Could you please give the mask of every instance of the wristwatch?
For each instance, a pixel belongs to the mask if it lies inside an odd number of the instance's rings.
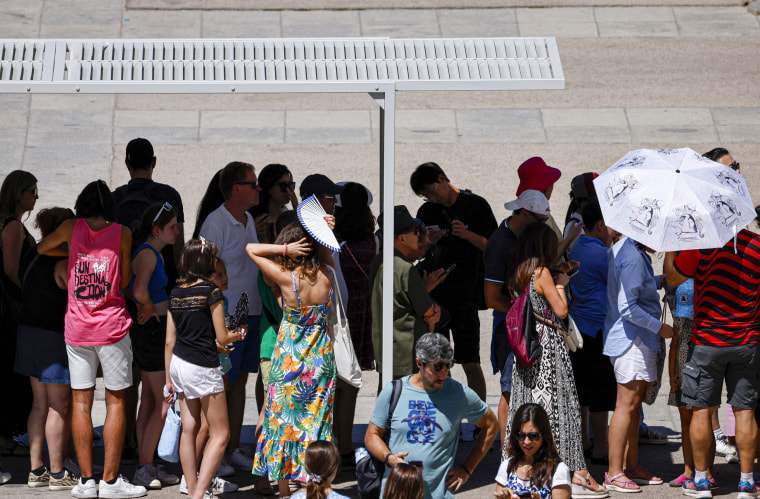
[[[387,466],[389,466],[389,457],[393,455],[392,453],[389,453],[385,456],[384,463]]]

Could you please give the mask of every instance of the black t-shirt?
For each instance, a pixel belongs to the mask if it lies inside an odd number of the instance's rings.
[[[441,238],[436,245],[439,250],[436,268],[446,268],[456,262],[456,267],[441,284],[436,287],[430,295],[447,308],[475,307],[485,309],[485,301],[483,287],[484,264],[482,251],[464,239],[448,234]],[[452,220],[459,219],[468,230],[488,239],[498,226],[490,206],[485,199],[462,188],[453,206],[447,207],[427,201],[421,206],[416,215],[427,225],[437,225],[444,229],[450,229]]]
[[[54,274],[55,267],[58,262],[68,258],[38,255],[36,248],[30,248],[22,257],[19,269],[19,275],[23,280],[21,289],[23,305],[19,323],[57,332],[63,334],[68,295],[67,290],[59,288],[55,281]]]
[[[499,226],[497,230],[491,235],[484,251],[485,275],[485,281],[491,282],[497,284],[502,287],[506,279],[506,272],[508,264],[517,241],[517,236],[507,225],[509,219],[505,219]]]
[[[127,185],[119,186],[112,194],[119,210],[117,222],[131,229],[133,224],[141,219],[144,212],[151,204],[169,202],[177,213],[177,223],[184,223],[184,214],[182,201],[178,192],[171,186],[155,182],[151,179],[141,178],[131,179]],[[166,272],[168,279],[167,291],[173,288],[178,275],[174,259],[173,246],[166,245],[161,252],[164,258]],[[143,241],[132,239],[132,254]],[[122,203],[131,192],[133,200]]]
[[[206,281],[202,281],[191,286],[185,287],[175,287],[171,292],[169,308],[177,330],[177,338],[173,354],[186,361],[199,366],[212,368],[220,365],[215,343],[216,335],[211,315],[210,306],[224,299],[221,290],[214,284]]]

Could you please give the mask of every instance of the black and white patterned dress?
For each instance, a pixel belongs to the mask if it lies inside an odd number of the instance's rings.
[[[525,403],[538,403],[545,409],[549,417],[554,440],[560,456],[572,472],[587,469],[582,448],[580,407],[571,364],[564,338],[561,333],[552,328],[537,321],[538,334],[541,339],[542,355],[539,360],[524,370],[515,362],[513,369],[512,388],[506,434],[510,434],[511,426],[516,410]],[[530,297],[533,310],[541,317],[546,316],[557,322],[545,298],[535,290],[534,282],[535,272],[530,281]],[[506,444],[502,451],[502,460],[507,459]]]

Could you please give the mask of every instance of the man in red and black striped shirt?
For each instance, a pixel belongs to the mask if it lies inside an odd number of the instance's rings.
[[[713,439],[711,422],[712,414],[720,403],[724,378],[729,402],[733,409],[736,420],[736,439],[741,465],[740,492],[758,493],[760,485],[755,485],[752,476],[757,440],[757,427],[753,412],[757,404],[760,387],[760,236],[746,229],[720,249],[693,250],[667,254],[665,260],[665,274],[670,285],[676,286],[693,276],[695,283],[695,295],[693,344],[683,371],[681,400],[694,408],[690,432],[697,475],[707,471],[709,449]],[[695,476],[695,483],[702,476]]]

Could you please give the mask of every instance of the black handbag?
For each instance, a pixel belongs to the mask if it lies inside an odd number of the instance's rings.
[[[385,469],[385,463],[375,457],[366,449],[362,447],[356,450],[357,457],[356,462],[357,488],[361,499],[379,499],[381,490],[382,479]],[[393,389],[389,406],[388,416],[383,437],[384,442],[388,445],[391,430],[390,425],[392,415],[398,403],[402,389],[402,380],[392,380]]]

